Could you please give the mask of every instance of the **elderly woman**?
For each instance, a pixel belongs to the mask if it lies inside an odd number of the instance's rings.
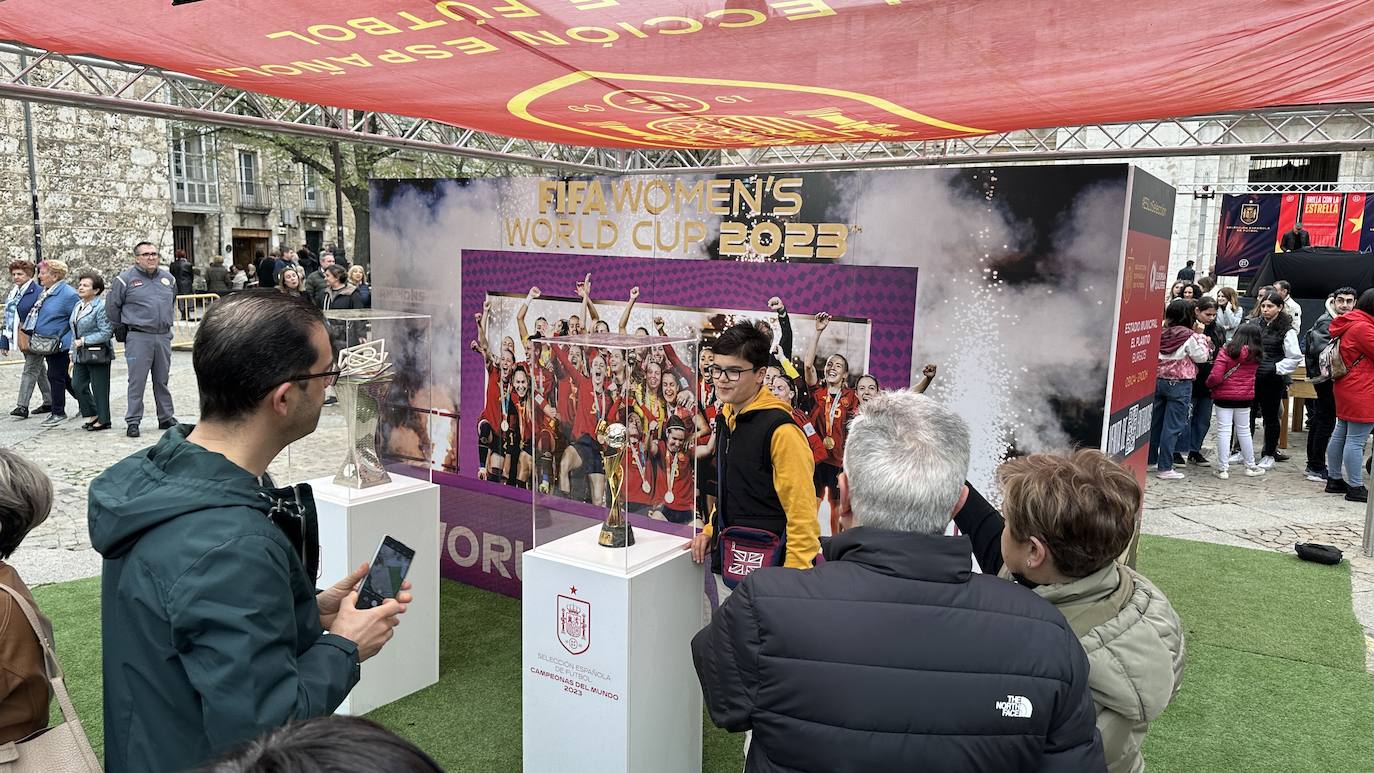
[[[88,431],[110,430],[109,396],[111,363],[114,358],[112,337],[113,327],[107,316],[103,294],[105,285],[102,277],[94,272],[84,272],[78,279],[76,290],[80,300],[71,315],[73,371],[72,384],[82,417],[88,419],[83,426]]]
[[[56,427],[66,420],[66,393],[69,386],[69,355],[72,338],[70,323],[71,315],[79,300],[76,291],[64,281],[68,272],[67,264],[59,260],[45,260],[38,265],[38,281],[44,289],[21,325],[23,330],[29,335],[29,347],[32,352],[44,355],[51,398],[51,414],[42,422],[42,427]]]
[[[46,413],[50,411],[50,396],[43,356],[29,352],[26,334],[22,332],[21,324],[44,289],[35,279],[35,268],[32,262],[21,259],[10,262],[9,268],[13,286],[6,299],[3,309],[3,321],[0,325],[0,357],[8,357],[11,350],[18,350],[24,358],[24,366],[21,375],[17,406],[9,415],[22,419],[28,418],[30,414],[29,404],[36,385],[41,393],[41,404],[33,413]]]
[[[47,726],[49,715],[49,684],[46,674],[42,647],[19,603],[9,592],[0,591],[0,663],[4,664],[6,678],[0,681],[0,745],[18,741]],[[51,482],[39,468],[10,449],[0,448],[0,583],[36,609],[31,593],[16,571],[5,562],[31,530],[46,519],[51,509],[53,494]],[[51,641],[51,623],[38,612],[39,625]]]

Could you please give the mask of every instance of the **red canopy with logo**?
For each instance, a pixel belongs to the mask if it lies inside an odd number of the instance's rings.
[[[1031,0],[420,0],[179,0],[127,0],[97,3],[70,0],[9,0],[0,5],[0,37],[68,54],[86,53],[162,67],[262,93],[339,106],[419,116],[503,135],[572,144],[618,147],[702,148],[945,138],[994,131],[1136,120],[1291,105],[1374,101],[1374,0],[1157,0],[1150,2]]]

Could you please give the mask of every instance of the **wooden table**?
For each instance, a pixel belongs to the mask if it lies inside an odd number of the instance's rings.
[[[1282,408],[1284,420],[1279,445],[1283,448],[1287,448],[1287,436],[1290,429],[1287,417],[1291,415],[1291,431],[1298,432],[1304,430],[1305,414],[1305,401],[1310,399],[1315,400],[1317,396],[1314,384],[1306,378],[1305,367],[1300,366],[1293,374],[1293,380],[1288,390],[1288,396],[1285,400]]]

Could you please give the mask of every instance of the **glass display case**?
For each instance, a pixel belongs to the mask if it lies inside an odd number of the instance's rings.
[[[501,387],[508,409],[503,417],[484,417],[479,435],[502,438],[509,454],[519,453],[532,472],[534,546],[568,554],[582,561],[628,572],[682,546],[701,530],[706,506],[697,479],[713,457],[713,434],[699,407],[697,339],[599,333],[531,340],[530,362],[516,365],[507,385]]]
[[[428,392],[431,366],[430,316],[376,309],[324,311],[335,355],[333,370],[339,371],[328,391],[316,431],[288,447],[284,466],[271,469],[278,482],[327,479],[338,490],[331,493],[344,499],[371,495],[400,478],[430,481],[435,452]]]

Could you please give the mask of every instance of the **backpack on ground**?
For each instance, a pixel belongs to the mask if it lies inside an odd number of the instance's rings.
[[[1313,381],[1334,381],[1342,378],[1356,365],[1364,359],[1362,354],[1347,368],[1340,354],[1340,343],[1341,337],[1333,337],[1319,355],[1319,361],[1320,377]]]

